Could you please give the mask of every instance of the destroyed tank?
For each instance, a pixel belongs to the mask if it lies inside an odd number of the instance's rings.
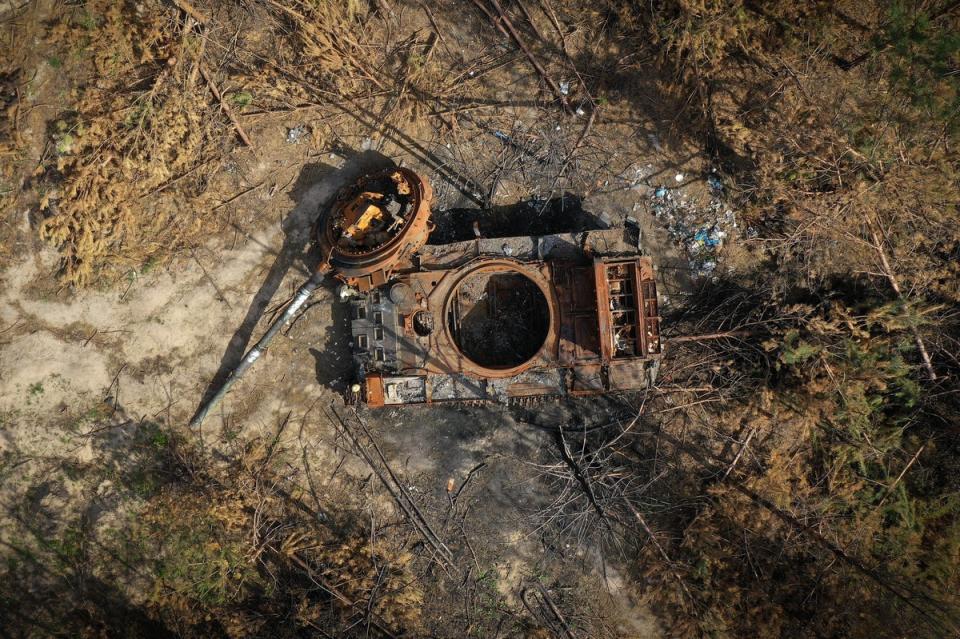
[[[661,355],[660,322],[652,261],[639,253],[639,238],[624,228],[529,236],[482,237],[475,222],[473,240],[430,244],[432,190],[427,180],[407,168],[397,167],[367,175],[342,190],[328,210],[319,216],[313,235],[323,257],[315,273],[301,286],[285,310],[244,357],[228,379],[202,404],[190,422],[195,428],[257,360],[284,325],[294,317],[321,282],[331,275],[343,282],[351,309],[351,345],[357,380],[348,399],[365,402],[372,407],[439,402],[521,401],[548,396],[590,395],[647,388],[654,383]]]
[[[351,248],[367,241],[377,249],[393,246],[395,251],[359,276],[341,270],[337,276],[350,286],[351,347],[356,368],[356,398],[372,406],[441,402],[515,401],[548,396],[587,395],[644,389],[654,382],[661,354],[660,323],[653,265],[649,257],[640,255],[636,237],[623,228],[534,236],[484,238],[441,244],[425,244],[429,223],[419,220],[404,237],[418,246],[415,251],[401,249],[391,237],[381,246],[369,229],[397,225],[383,203],[394,201],[395,182],[380,175],[366,177],[345,191],[318,232],[319,244]],[[426,179],[404,172],[413,192],[432,194]]]

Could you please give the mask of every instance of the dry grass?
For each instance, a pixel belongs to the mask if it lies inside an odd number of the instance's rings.
[[[223,223],[212,211],[206,187],[235,134],[199,67],[217,68],[223,49],[233,45],[169,4],[95,1],[67,11],[50,30],[47,42],[87,63],[86,75],[98,79],[75,90],[73,103],[53,124],[54,161],[47,162],[41,204],[40,235],[58,247],[62,256],[62,276],[64,283],[80,286],[167,258],[185,246],[195,245]],[[240,111],[254,94],[261,105],[287,105],[318,97],[303,86],[302,78],[335,89],[332,95],[358,95],[384,88],[366,43],[368,11],[359,3],[262,2],[255,8],[263,19],[261,48],[270,50],[269,60],[258,52],[232,51],[249,65],[245,72],[227,79],[216,93],[236,84],[240,89],[222,97]],[[236,9],[231,2],[219,5],[227,11]]]
[[[211,125],[210,93],[197,83],[195,68],[199,61],[197,41],[181,31],[174,11],[148,3],[138,15],[132,5],[100,1],[88,3],[83,11],[69,13],[51,30],[50,39],[62,47],[84,46],[98,81],[79,90],[74,107],[54,123],[56,166],[49,171],[51,189],[41,199],[41,209],[46,216],[40,227],[41,236],[59,247],[63,258],[63,280],[69,284],[84,285],[103,274],[103,270],[126,270],[196,240],[204,228],[203,197],[196,198],[196,205],[184,210],[175,194],[157,193],[172,181],[190,173],[192,179],[200,179],[214,154],[213,144],[223,135]]]
[[[298,485],[303,476],[291,476],[290,462],[298,456],[274,443],[255,440],[236,451],[236,456],[215,461],[168,430],[146,422],[111,421],[107,415],[97,430],[132,428],[117,449],[105,448],[96,464],[79,464],[67,457],[44,459],[49,465],[38,479],[43,485],[71,486],[73,501],[50,509],[37,507],[32,479],[19,485],[19,497],[5,503],[0,561],[0,618],[5,628],[26,636],[47,636],[54,625],[63,636],[109,636],[122,629],[129,637],[162,636],[231,638],[319,636],[362,637],[366,634],[416,636],[421,629],[422,586],[415,573],[415,556],[383,526],[390,520],[372,521],[357,492],[341,490],[316,476],[321,493],[313,494]],[[21,481],[11,454],[0,455],[0,469],[6,480]],[[115,487],[107,501],[95,494],[97,485]],[[5,586],[13,583],[29,584],[18,591]]]
[[[272,471],[284,454],[259,443],[250,446],[237,465],[214,471],[200,482],[171,487],[150,502],[131,536],[158,568],[149,606],[170,627],[183,628],[186,636],[202,636],[202,629],[213,619],[226,630],[224,636],[236,639],[316,629],[345,631],[356,624],[412,632],[419,628],[422,594],[411,571],[413,556],[381,536],[374,536],[365,517],[339,501],[335,520],[321,524],[288,491],[291,487]]]

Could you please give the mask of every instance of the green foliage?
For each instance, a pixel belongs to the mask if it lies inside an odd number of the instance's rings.
[[[108,417],[114,409],[111,406],[105,402],[97,402],[81,414],[79,421],[82,425],[94,424]]]
[[[858,561],[877,568],[884,581],[931,598],[947,614],[960,613],[960,600],[954,595],[960,587],[960,492],[956,491],[954,451],[941,449],[942,434],[929,428],[927,414],[934,409],[915,352],[914,329],[928,329],[932,308],[860,295],[853,308],[836,302],[815,306],[791,306],[784,314],[795,319],[777,325],[763,347],[775,355],[776,385],[764,398],[751,398],[734,412],[742,416],[741,429],[766,427],[752,415],[770,415],[776,444],[762,454],[751,448],[765,466],[748,480],[751,490],[816,530]],[[815,618],[819,634],[866,637],[879,628],[898,626],[913,613],[894,596],[845,565],[834,566],[831,579],[811,569],[810,558],[830,562],[811,537],[798,539],[795,531],[725,486],[718,486],[711,507],[684,529],[688,584],[695,585],[704,611],[698,629],[705,634],[733,635],[745,631],[783,637],[788,617]],[[836,606],[809,610],[791,601],[788,593],[797,588],[819,590],[821,601],[834,601]],[[753,533],[759,537],[750,543],[749,567],[731,558],[741,546],[725,540]],[[936,626],[925,626],[920,636],[934,636]],[[780,550],[765,556],[764,545]],[[856,618],[847,619],[845,610],[856,610]],[[875,627],[862,621],[867,617],[878,621]],[[763,592],[750,586],[764,583]]]
[[[171,520],[168,527],[155,530],[156,539],[144,541],[157,543],[159,552],[154,563],[155,573],[165,587],[185,596],[199,604],[207,606],[221,606],[245,597],[247,588],[260,582],[257,572],[247,559],[240,539],[233,539],[218,521],[210,517]]]
[[[66,562],[75,561],[81,558],[84,553],[84,549],[86,540],[86,535],[82,528],[78,525],[70,525],[58,537],[50,542],[50,547],[62,561]]]
[[[160,259],[157,255],[152,255],[144,262],[140,269],[140,275],[146,275],[152,272],[160,263]]]
[[[86,10],[82,10],[76,20],[76,24],[85,29],[91,31],[97,29],[99,22],[95,15],[91,14]]]
[[[253,95],[247,91],[240,91],[230,95],[229,100],[236,106],[242,108],[247,106],[253,102]]]
[[[815,356],[820,352],[820,348],[801,339],[799,330],[794,329],[787,332],[784,336],[783,340],[784,344],[780,356],[780,361],[789,366],[799,364]]]
[[[890,66],[889,77],[893,89],[910,100],[911,104],[946,122],[954,133],[959,132],[957,117],[960,101],[956,72],[957,66],[960,62],[960,32],[954,29],[951,20],[933,20],[928,13],[913,10],[902,0],[897,0],[890,5],[886,27],[874,40],[874,46],[885,53]]]

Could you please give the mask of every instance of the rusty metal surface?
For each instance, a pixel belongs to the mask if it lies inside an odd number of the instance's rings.
[[[339,193],[328,214],[318,221],[315,233],[321,252],[338,278],[362,291],[367,291],[386,283],[397,268],[409,267],[409,260],[425,243],[431,229],[430,208],[433,198],[433,191],[427,180],[407,168],[397,167],[364,176]]]
[[[649,258],[616,252],[611,256],[580,253],[578,262],[568,251],[556,260],[552,253],[538,260],[538,245],[589,245],[587,234],[570,243],[561,238],[520,238],[513,244],[530,247],[519,259],[503,257],[505,241],[497,240],[493,251],[482,253],[479,242],[465,242],[457,247],[425,247],[420,269],[396,273],[390,284],[352,301],[353,353],[361,375],[375,375],[378,382],[366,384],[368,405],[434,402],[512,401],[545,396],[586,395],[647,388],[656,372],[660,349],[654,271]],[[547,311],[547,329],[534,354],[518,362],[500,366],[472,360],[457,341],[458,309],[469,311],[473,306],[462,304],[462,285],[481,274],[525,277],[542,297]],[[496,288],[487,286],[481,295],[496,298]],[[633,336],[635,347],[624,348],[628,334]],[[397,383],[393,398],[384,389]],[[429,261],[440,255],[439,263]],[[403,294],[391,295],[395,288]]]
[[[594,260],[594,266],[599,314],[599,325],[602,357],[605,361],[646,358],[660,354],[659,324],[658,309],[653,271],[649,258],[633,258],[625,260]]]
[[[352,350],[364,399],[371,407],[434,402],[516,401],[548,396],[585,395],[644,388],[653,382],[660,354],[659,317],[652,261],[638,254],[636,243],[623,228],[539,236],[481,238],[434,246],[425,244],[431,227],[430,208],[433,194],[428,182],[407,169],[395,168],[366,176],[340,193],[328,215],[316,225],[317,240],[336,277],[361,291],[350,302]]]
[[[549,272],[541,262],[526,263],[504,258],[485,258],[481,257],[449,273],[439,281],[437,287],[426,297],[427,307],[439,309],[442,320],[442,329],[437,331],[424,367],[429,372],[446,372],[451,370],[472,376],[496,379],[515,376],[533,367],[547,365],[555,360],[555,347],[558,315],[556,302],[549,280]],[[543,297],[548,314],[547,329],[541,344],[533,355],[514,365],[490,365],[479,363],[467,356],[458,344],[454,333],[456,326],[451,326],[451,315],[463,285],[471,279],[481,275],[516,275],[532,283]],[[417,274],[422,286],[436,280],[433,274]],[[515,326],[512,330],[524,330],[524,326]],[[503,336],[490,335],[491,341]]]
[[[365,392],[364,394],[366,402],[372,407],[379,407],[384,405],[384,398],[383,379],[382,375],[375,373],[371,373],[366,377]]]

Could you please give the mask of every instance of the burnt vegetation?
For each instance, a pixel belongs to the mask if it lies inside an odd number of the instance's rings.
[[[274,434],[213,452],[171,421],[146,426],[112,406],[76,420],[95,443],[112,433],[124,442],[104,464],[73,465],[59,459],[29,460],[94,482],[115,481],[132,505],[107,538],[89,532],[100,502],[93,491],[62,515],[40,509],[45,483],[5,504],[0,570],[0,636],[365,637],[369,636],[634,637],[574,587],[575,548],[597,548],[624,572],[666,637],[947,637],[960,633],[960,153],[960,4],[951,0],[831,2],[543,0],[405,1],[247,0],[204,2],[25,2],[4,15],[0,81],[0,207],[0,259],[13,259],[22,241],[13,212],[30,208],[30,233],[57,247],[63,288],[121,286],[129,276],[182,258],[204,240],[255,228],[258,220],[233,216],[234,202],[269,186],[238,190],[233,150],[257,145],[249,129],[274,114],[315,113],[315,126],[302,132],[323,153],[356,149],[371,131],[434,173],[438,197],[450,210],[504,203],[503,189],[526,185],[514,198],[537,230],[546,214],[565,220],[564,199],[628,189],[631,162],[652,152],[642,121],[662,124],[657,151],[716,167],[741,218],[714,276],[688,279],[689,290],[663,311],[664,356],[656,386],[641,394],[572,404],[560,424],[531,407],[511,409],[515,422],[547,435],[540,458],[520,460],[545,499],[527,505],[526,534],[569,564],[505,597],[464,525],[480,464],[434,508],[412,494],[359,414],[322,414],[333,434],[321,444],[363,469],[361,481],[324,470],[291,471],[302,459],[279,441],[294,424],[280,418]],[[28,33],[45,47],[45,65],[70,68],[69,108],[50,114],[38,152],[22,128],[33,109],[25,37]],[[461,51],[452,33],[480,32],[481,49]],[[0,482],[28,462],[4,451]],[[381,518],[368,491],[372,485],[395,510]],[[439,223],[437,234],[468,240],[470,231]],[[512,67],[530,74],[521,92],[510,87]],[[535,109],[539,119],[521,127],[519,108]]]

